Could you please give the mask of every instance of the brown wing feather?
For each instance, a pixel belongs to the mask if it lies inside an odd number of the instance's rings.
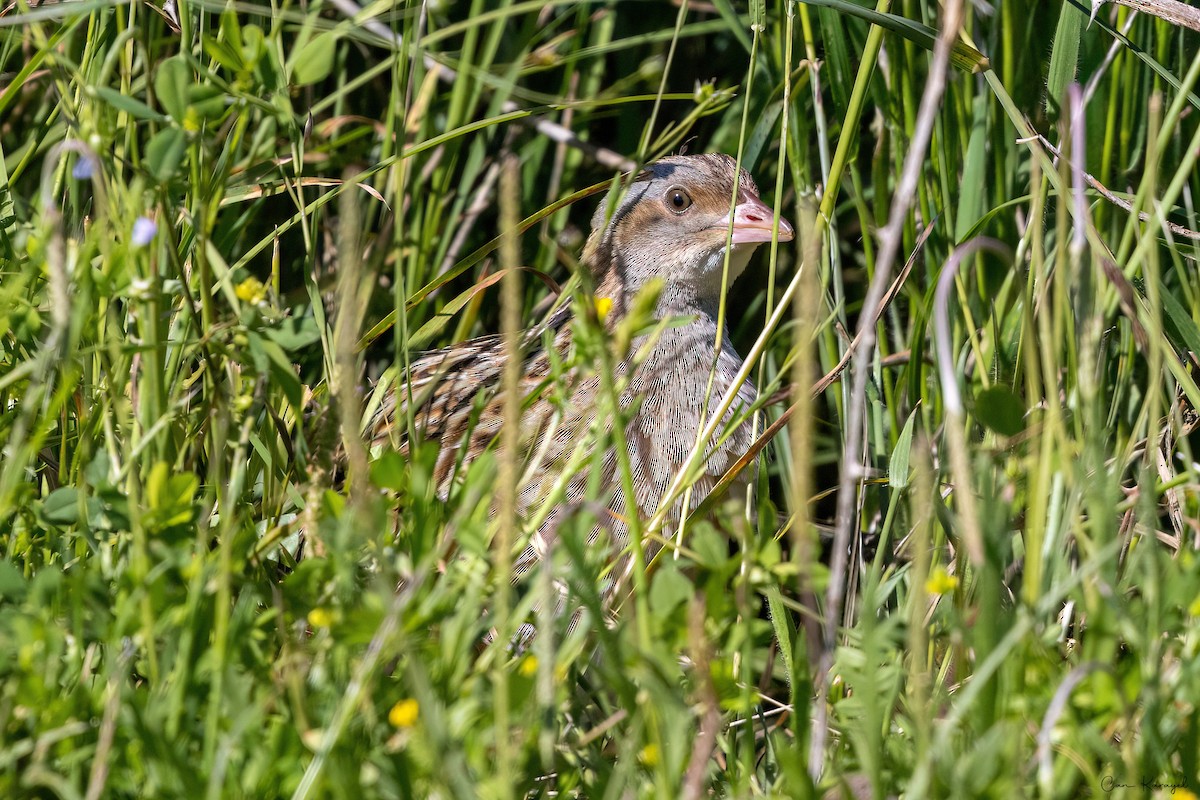
[[[409,380],[387,393],[379,409],[367,423],[366,428],[371,446],[397,443],[402,453],[408,449],[407,412],[411,406],[415,431],[424,439],[438,442],[440,449],[435,474],[441,492],[445,492],[463,446],[467,447],[467,461],[484,450],[499,431],[505,400],[499,388],[508,353],[501,336],[490,335],[421,355],[410,365]],[[545,330],[556,331],[556,346],[569,328],[570,310],[564,306],[544,324],[523,333],[523,344],[528,350],[522,372],[521,395],[523,400],[540,387],[549,371],[549,359],[541,344]],[[479,403],[484,404],[475,417]]]

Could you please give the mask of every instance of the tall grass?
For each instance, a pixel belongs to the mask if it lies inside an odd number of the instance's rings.
[[[929,0],[715,3],[445,2],[396,6],[180,3],[174,9],[82,1],[8,7],[0,17],[0,791],[7,796],[460,796],[1132,796],[1200,786],[1200,574],[1195,440],[1200,310],[1193,191],[1199,132],[1197,34],[1121,6],[1039,2],[965,3],[939,98],[934,48],[948,18]],[[597,198],[559,202],[679,147],[736,154],[802,235],[759,254],[724,308],[730,332],[764,398],[764,440],[749,514],[730,503],[676,531],[640,521],[666,547],[610,612],[599,599],[609,555],[586,546],[590,511],[562,526],[558,551],[526,583],[510,591],[508,541],[528,536],[538,521],[488,516],[511,446],[476,461],[446,500],[435,494],[432,449],[366,448],[358,429],[419,351],[511,327],[544,319],[555,283],[580,310],[576,367],[605,370],[631,337],[600,338],[577,260]],[[577,468],[599,472],[605,437],[577,449]],[[583,620],[550,611],[561,580]],[[540,631],[525,652],[506,646],[527,621]],[[502,266],[522,283],[493,286]]]

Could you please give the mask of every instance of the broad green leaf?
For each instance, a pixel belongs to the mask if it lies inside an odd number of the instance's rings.
[[[322,80],[328,76],[332,70],[338,37],[337,32],[327,32],[315,36],[302,46],[296,55],[292,76],[292,84],[298,86],[308,85]]]
[[[42,514],[47,521],[57,524],[66,525],[77,523],[79,517],[78,491],[75,487],[65,486],[52,491],[42,502]]]
[[[5,560],[0,560],[0,598],[12,602],[22,600],[28,591],[28,584],[21,573],[12,562]]]
[[[739,714],[749,713],[753,710],[754,694],[747,695],[737,677],[729,657],[722,657],[713,660],[710,667],[710,675],[722,708]]]
[[[185,119],[189,102],[188,89],[194,82],[192,70],[183,56],[178,55],[167,59],[159,65],[154,76],[154,87],[160,104],[174,120],[182,124]]]
[[[405,467],[406,459],[394,450],[389,450],[371,463],[369,471],[371,483],[380,488],[399,492],[407,488],[409,479],[408,471]]]
[[[220,15],[219,32],[222,40],[228,42],[231,47],[236,50],[240,50],[243,45],[241,33],[241,28],[238,15],[231,7],[227,7]]]
[[[200,484],[199,478],[192,472],[171,473],[171,465],[164,461],[158,461],[152,468],[146,484],[146,497],[149,512],[144,519],[149,526],[160,531],[190,523],[195,515],[195,496]]]
[[[262,57],[265,46],[265,38],[262,28],[257,25],[247,25],[242,30],[242,55],[248,65],[255,65]]]
[[[339,520],[344,512],[347,499],[330,488],[321,494],[321,512],[328,515]]]
[[[268,91],[276,92],[286,89],[285,71],[276,50],[268,46],[262,29],[255,25],[248,25],[243,30],[243,56],[253,67],[255,74]],[[291,117],[290,107],[284,112],[284,116]]]
[[[995,385],[975,395],[974,412],[979,421],[991,430],[1006,436],[1014,436],[1025,429],[1025,409],[1021,400],[1007,387]]]
[[[186,152],[187,146],[187,136],[183,130],[175,126],[170,126],[158,132],[147,145],[145,163],[152,176],[161,182],[165,182],[175,175]]]
[[[710,569],[716,569],[729,560],[726,540],[708,526],[702,526],[693,534],[690,545],[699,563]]]
[[[137,119],[157,121],[166,121],[166,116],[154,110],[141,101],[110,88],[102,87],[91,87],[91,91],[107,104],[124,112]]]
[[[151,509],[162,505],[163,488],[169,476],[169,465],[164,461],[158,461],[153,465],[145,483],[145,495],[148,500]]]
[[[667,559],[663,563],[662,567],[654,574],[649,596],[652,611],[659,616],[667,616],[691,597],[695,590],[693,584],[680,572],[671,559]]]
[[[223,90],[216,86],[204,84],[190,86],[187,93],[188,103],[187,113],[190,120],[194,114],[205,120],[212,120],[221,117],[229,106],[226,95]]]
[[[228,42],[219,40],[207,34],[202,37],[203,48],[205,53],[223,67],[235,73],[243,70],[246,66],[240,49],[236,49]]]
[[[275,342],[287,352],[293,352],[311,345],[320,340],[320,334],[313,316],[306,315],[298,318],[290,317],[279,322],[277,327],[269,329],[264,332],[267,337]]]
[[[294,409],[299,410],[303,400],[303,389],[293,364],[279,345],[256,332],[251,332],[248,338],[251,354],[260,373],[269,374],[274,385],[282,389],[285,396]]]

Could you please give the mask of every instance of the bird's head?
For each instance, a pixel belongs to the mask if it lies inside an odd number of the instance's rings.
[[[729,259],[729,281],[740,275],[755,248],[772,240],[774,211],[760,200],[758,189],[747,170],[737,170],[735,160],[724,153],[668,157],[646,167],[611,210],[608,201],[602,202],[593,218],[593,228],[584,256],[601,286],[616,284],[624,293],[635,292],[650,280],[662,279],[665,296],[680,295],[702,302],[715,301],[720,294],[726,247],[732,247]],[[789,241],[795,236],[791,223],[779,218],[778,241]],[[736,198],[731,215],[731,198]]]

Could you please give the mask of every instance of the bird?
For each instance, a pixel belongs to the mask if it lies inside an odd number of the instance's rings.
[[[589,547],[603,540],[617,559],[601,595],[609,597],[629,571],[631,515],[649,520],[697,441],[698,434],[744,363],[724,330],[718,337],[718,310],[723,289],[743,272],[754,250],[764,243],[793,240],[793,226],[764,203],[751,175],[726,154],[673,155],[649,164],[636,175],[617,203],[600,202],[580,262],[590,273],[598,308],[606,309],[598,323],[612,337],[646,288],[657,288],[652,317],[677,321],[652,335],[641,333],[613,366],[613,373],[624,380],[619,402],[632,412],[623,431],[633,486],[633,508],[620,487],[617,452],[612,445],[603,453],[599,501],[604,517],[591,532]],[[491,445],[501,431],[505,405],[501,384],[508,352],[503,337],[493,334],[420,355],[411,362],[407,382],[394,387],[366,425],[371,446],[409,448],[407,419],[410,411],[416,436],[439,446],[433,474],[439,495],[447,497],[455,477]],[[539,509],[577,446],[598,418],[602,385],[597,372],[571,367],[565,381],[568,403],[556,405],[542,396],[556,361],[565,363],[577,336],[578,312],[567,304],[524,334],[520,390],[522,403],[521,434],[526,457],[533,462],[519,486],[518,513],[525,517]],[[707,449],[705,464],[691,491],[689,513],[705,499],[724,472],[750,447],[754,430],[744,415],[757,399],[753,384],[744,382],[722,422],[724,430],[739,416],[744,420]],[[589,469],[566,477],[565,497],[550,510],[512,565],[516,581],[548,554],[563,519],[587,497]],[[685,511],[683,499],[675,501],[665,519],[677,523]],[[648,539],[642,554],[649,559],[660,547]],[[723,277],[728,248],[728,283]],[[745,477],[732,488],[745,488]]]

